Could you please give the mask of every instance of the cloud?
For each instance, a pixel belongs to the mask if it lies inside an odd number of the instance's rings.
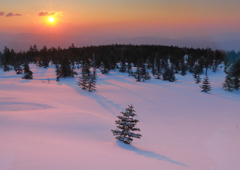
[[[4,12],[0,12],[0,16],[4,16],[6,14]]]
[[[52,12],[41,12],[37,15],[40,16],[47,16],[54,15],[56,13]]]
[[[37,15],[40,16],[47,16],[58,15],[62,16],[62,12],[48,12],[44,11],[42,12],[41,12]]]
[[[20,16],[22,16],[22,14],[18,14],[17,12],[17,14],[9,13],[5,16],[7,17]]]
[[[55,15],[62,16],[63,16],[62,12],[56,12]]]

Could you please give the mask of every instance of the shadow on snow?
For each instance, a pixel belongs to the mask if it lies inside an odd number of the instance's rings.
[[[73,79],[71,81],[70,78],[65,78],[67,79],[61,79],[58,83],[58,85],[60,85],[64,84],[69,86],[77,91],[77,93],[78,93],[83,96],[88,97],[92,99],[97,100],[95,101],[105,109],[112,113],[112,114],[116,115],[116,112],[111,111],[111,107],[110,106],[114,107],[119,110],[124,110],[124,108],[121,108],[119,104],[114,103],[114,101],[110,100],[107,98],[99,94],[98,93],[97,91],[93,92],[89,92],[86,90],[82,90],[76,83],[78,82]],[[73,81],[74,81],[74,83],[70,82]]]
[[[132,151],[139,155],[146,156],[144,157],[156,159],[159,160],[161,160],[169,162],[173,164],[182,165],[180,166],[190,167],[188,166],[183,163],[172,160],[172,159],[162,155],[156,153],[151,151],[142,150],[135,147],[131,145],[128,145],[120,141],[117,141],[117,144],[122,148],[126,150]]]

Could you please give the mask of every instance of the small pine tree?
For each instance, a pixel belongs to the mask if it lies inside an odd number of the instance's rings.
[[[89,92],[96,91],[96,75],[95,74],[91,74],[89,77],[88,82],[88,86],[87,87]]]
[[[108,74],[110,70],[110,66],[111,67],[107,58],[103,59],[103,61],[100,67],[98,68],[101,70],[102,74]]]
[[[123,73],[127,71],[127,66],[125,62],[125,59],[123,58],[120,63],[120,65],[119,72],[123,72]]]
[[[202,88],[202,92],[207,92],[212,90],[210,84],[208,76],[206,74],[206,78],[205,76],[202,86],[199,86]]]
[[[151,77],[148,72],[145,66],[144,66],[142,70],[142,81],[149,80],[151,79]]]
[[[60,76],[61,72],[58,64],[55,65],[56,71],[56,81],[59,81],[60,80]]]
[[[24,65],[24,77],[23,75],[22,79],[33,79],[33,75],[32,77],[33,73],[30,69],[28,64],[26,62]]]
[[[88,78],[87,80],[87,75],[82,72],[82,75],[79,79],[78,83],[77,84],[84,90],[88,89],[87,88],[87,84]]]
[[[225,82],[223,84],[223,88],[228,91],[233,91],[234,88],[237,92],[239,90],[240,86],[240,60],[239,60],[235,62],[229,67],[231,68],[227,69],[225,67],[225,72],[227,75],[225,79]]]
[[[115,130],[111,130],[114,136],[116,136],[116,140],[117,139],[127,144],[132,144],[130,143],[134,140],[131,138],[139,138],[143,136],[140,134],[136,134],[132,132],[136,131],[140,131],[140,129],[139,128],[135,128],[137,122],[140,122],[136,119],[133,119],[134,116],[136,116],[135,111],[133,108],[132,104],[130,107],[129,105],[125,112],[121,112],[122,116],[118,116],[116,117],[120,120],[116,120],[115,122],[117,125],[117,129]]]
[[[132,70],[132,66],[131,63],[128,63],[127,68],[128,76],[133,76],[134,74]]]
[[[195,81],[198,85],[201,81],[201,79],[200,75],[196,75],[194,78]]]
[[[74,63],[69,61],[68,57],[63,57],[60,61],[60,62],[56,64],[56,73],[57,81],[59,81],[59,78],[63,77],[64,78],[69,77],[73,77],[78,74],[77,73],[75,70]]]
[[[233,80],[234,82],[233,81],[234,87],[234,88],[237,92],[240,87],[240,76],[235,76]]]
[[[193,75],[195,82],[195,83],[199,84],[201,81],[200,75],[202,72],[201,73],[201,69],[199,65],[200,64],[195,64],[195,66],[193,68]]]
[[[93,72],[94,73],[90,74],[90,78],[89,83],[88,91],[96,91],[96,77],[97,77],[95,65],[94,63],[93,65]],[[95,63],[95,61],[93,62]]]
[[[138,59],[138,63],[136,71],[134,74],[134,76],[137,82],[144,81],[151,79],[151,77],[148,72],[146,68],[145,64],[142,59],[141,63]]]
[[[177,80],[175,76],[174,69],[173,70],[173,65],[172,65],[169,72],[169,82],[173,82]]]
[[[156,75],[156,68],[155,70],[156,66],[156,59],[155,57],[152,63],[151,71],[154,78]]]
[[[89,71],[89,67],[90,66],[86,65],[84,67],[83,65],[82,72],[82,78],[81,76],[77,84],[84,90],[89,90],[87,91],[91,92],[96,90],[96,75],[95,68],[92,74],[90,70]]]
[[[9,65],[9,60],[11,53],[9,49],[5,46],[3,53],[2,61],[3,59],[2,63],[3,67],[3,71],[6,72],[11,70],[11,67]]]
[[[181,68],[181,72],[179,73],[183,76],[185,76],[187,73],[187,68],[188,68],[186,63],[182,63]]]
[[[233,80],[230,78],[231,77],[227,75],[225,78],[225,83],[224,81],[223,86],[224,90],[229,91],[230,91],[230,92],[234,90],[233,84]]]
[[[128,72],[128,76],[134,76],[134,73],[131,68],[130,70],[129,68]]]
[[[86,90],[88,87],[88,81],[90,74],[89,65],[88,64],[84,64],[83,66],[82,64],[82,70],[81,68],[82,72],[82,76],[80,78],[78,83],[77,84],[84,90]]]
[[[11,67],[4,62],[3,65],[3,71],[6,72],[11,70]]]
[[[166,66],[164,69],[163,75],[162,76],[164,81],[167,81],[172,82],[176,81],[175,72],[174,74],[174,69],[172,67],[174,66],[168,67],[170,66]]]
[[[137,66],[136,73],[135,71],[134,76],[137,82],[140,82],[141,80],[141,74],[139,66]]]
[[[163,61],[158,58],[160,57],[156,57],[154,62],[155,62],[154,66],[155,64],[155,70],[153,74],[155,74],[153,75],[157,77],[154,79],[161,79],[161,77],[163,73]]]
[[[16,63],[15,62],[14,69],[17,75],[18,74],[22,74],[23,69],[22,69],[20,64]]]

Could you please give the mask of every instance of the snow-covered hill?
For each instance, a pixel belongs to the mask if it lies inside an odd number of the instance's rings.
[[[222,89],[222,84],[224,80],[224,73],[220,71],[216,73],[210,73],[209,77],[213,90],[209,93],[202,93],[199,85],[194,83],[192,75],[188,74],[184,77],[177,74],[178,81],[173,83],[155,79],[145,82],[136,82],[135,79],[117,71],[112,71],[107,75],[97,74],[97,92],[85,92],[76,85],[78,77],[61,79],[59,83],[55,81],[55,71],[52,65],[48,70],[31,65],[31,69],[34,73],[33,80],[23,80],[20,75],[16,75],[14,71],[8,72],[0,71],[0,170],[114,170],[130,169],[147,170],[240,170],[240,92],[227,92]],[[132,145],[127,145],[116,141],[110,130],[116,128],[115,122],[117,115],[132,103],[140,121],[136,126],[141,129],[142,138],[133,140]]]

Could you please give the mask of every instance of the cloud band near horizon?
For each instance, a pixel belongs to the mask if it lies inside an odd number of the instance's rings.
[[[5,16],[8,17],[21,16],[23,15],[21,14],[15,13],[17,14],[11,13],[9,13]]]
[[[63,13],[61,12],[49,12],[43,11],[41,12],[37,15],[41,17],[44,16],[49,16],[56,15],[60,15]]]
[[[4,16],[6,14],[4,12],[0,12],[0,16]]]

